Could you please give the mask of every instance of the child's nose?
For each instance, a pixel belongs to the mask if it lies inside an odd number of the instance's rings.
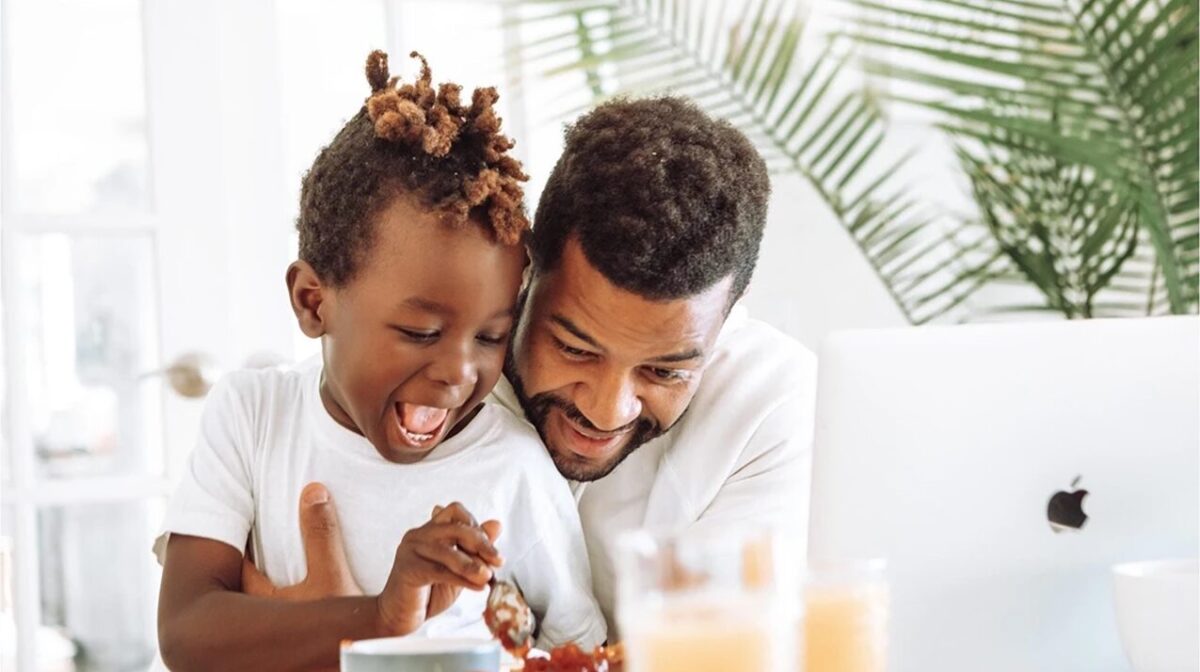
[[[456,387],[473,385],[476,378],[476,368],[467,348],[462,346],[450,345],[439,352],[428,369],[430,377],[436,382],[449,387]]]

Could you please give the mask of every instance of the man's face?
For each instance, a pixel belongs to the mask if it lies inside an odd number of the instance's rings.
[[[584,482],[604,477],[639,446],[666,431],[683,415],[699,384],[708,356],[724,321],[733,276],[696,295],[678,300],[654,301],[616,287],[588,262],[578,242],[568,239],[556,268],[533,278],[515,338],[507,372],[527,415],[540,434],[560,472],[567,478]]]

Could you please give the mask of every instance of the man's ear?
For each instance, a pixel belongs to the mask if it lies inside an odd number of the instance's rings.
[[[301,331],[310,338],[319,338],[327,332],[326,316],[329,308],[324,304],[331,299],[331,288],[323,284],[319,276],[309,263],[299,260],[294,262],[288,267],[286,277],[290,301]]]

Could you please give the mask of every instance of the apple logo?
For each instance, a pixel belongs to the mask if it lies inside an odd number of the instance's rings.
[[[1077,476],[1071,483],[1071,492],[1061,491],[1057,492],[1050,498],[1047,509],[1047,516],[1051,529],[1056,533],[1069,530],[1078,531],[1083,527],[1089,517],[1083,510],[1083,500],[1088,495],[1088,491],[1083,489],[1076,489],[1082,476]]]

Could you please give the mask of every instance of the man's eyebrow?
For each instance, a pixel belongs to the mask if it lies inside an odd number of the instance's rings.
[[[694,360],[703,358],[704,354],[702,350],[695,348],[694,349],[683,351],[676,353],[655,357],[648,361],[658,363],[676,363]]]
[[[580,328],[567,318],[557,314],[551,315],[551,320],[565,329],[577,338],[594,347],[599,348],[601,347],[596,340]]]

